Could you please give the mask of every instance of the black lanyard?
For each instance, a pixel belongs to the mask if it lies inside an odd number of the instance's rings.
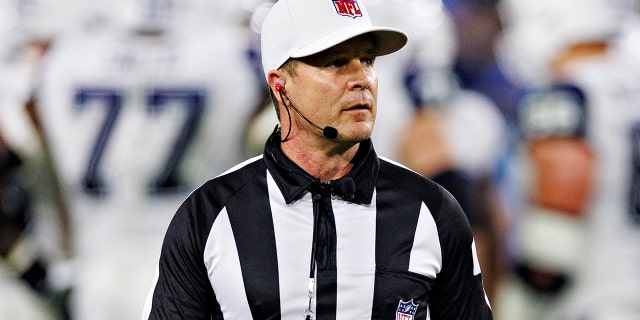
[[[326,183],[322,183],[319,188],[313,188],[312,194],[313,200],[313,213],[314,217],[313,230],[313,238],[309,271],[308,292],[308,306],[304,313],[304,320],[313,320],[315,316],[315,311],[312,307],[312,301],[313,297],[316,292],[316,268],[324,269],[336,269],[336,233],[335,220],[331,203],[331,194],[332,186]]]

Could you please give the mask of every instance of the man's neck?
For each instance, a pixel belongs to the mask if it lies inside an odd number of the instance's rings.
[[[358,150],[360,143],[348,147],[336,148],[334,143],[328,143],[324,141],[318,142],[314,145],[308,142],[300,140],[293,139],[281,144],[281,149],[285,155],[309,174],[320,179],[320,181],[325,182],[343,177],[353,168],[353,160]]]

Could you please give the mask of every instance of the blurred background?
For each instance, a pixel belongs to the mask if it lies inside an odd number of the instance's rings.
[[[191,190],[242,161],[261,154],[266,138],[278,123],[262,71],[260,52],[260,25],[275,0],[107,0],[93,3],[80,0],[0,0],[0,319],[58,319],[91,320],[139,319],[153,278],[164,232],[176,209]],[[409,44],[398,53],[375,60],[379,78],[378,111],[373,140],[377,154],[401,163],[448,188],[460,202],[472,227],[487,296],[497,319],[640,320],[640,158],[640,12],[636,0],[352,0],[365,5],[374,23],[400,28],[409,34]]]

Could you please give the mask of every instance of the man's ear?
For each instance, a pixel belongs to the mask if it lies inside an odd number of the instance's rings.
[[[278,70],[273,70],[268,73],[268,78],[267,78],[272,100],[274,100],[273,102],[277,104],[276,107],[277,109],[279,105],[284,105],[284,102],[281,97],[281,92],[284,92],[285,88],[286,81],[283,73]]]
[[[284,76],[281,71],[275,70],[273,70],[268,73],[268,78],[267,78],[269,86],[270,87],[272,92],[277,95],[278,92],[284,89],[286,81],[284,80]]]

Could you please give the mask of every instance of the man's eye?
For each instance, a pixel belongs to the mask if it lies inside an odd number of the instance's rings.
[[[347,64],[348,62],[348,60],[344,59],[337,59],[328,63],[327,67],[341,67]]]
[[[373,58],[364,58],[362,59],[361,60],[364,65],[370,66],[373,66],[375,61],[375,59]]]

